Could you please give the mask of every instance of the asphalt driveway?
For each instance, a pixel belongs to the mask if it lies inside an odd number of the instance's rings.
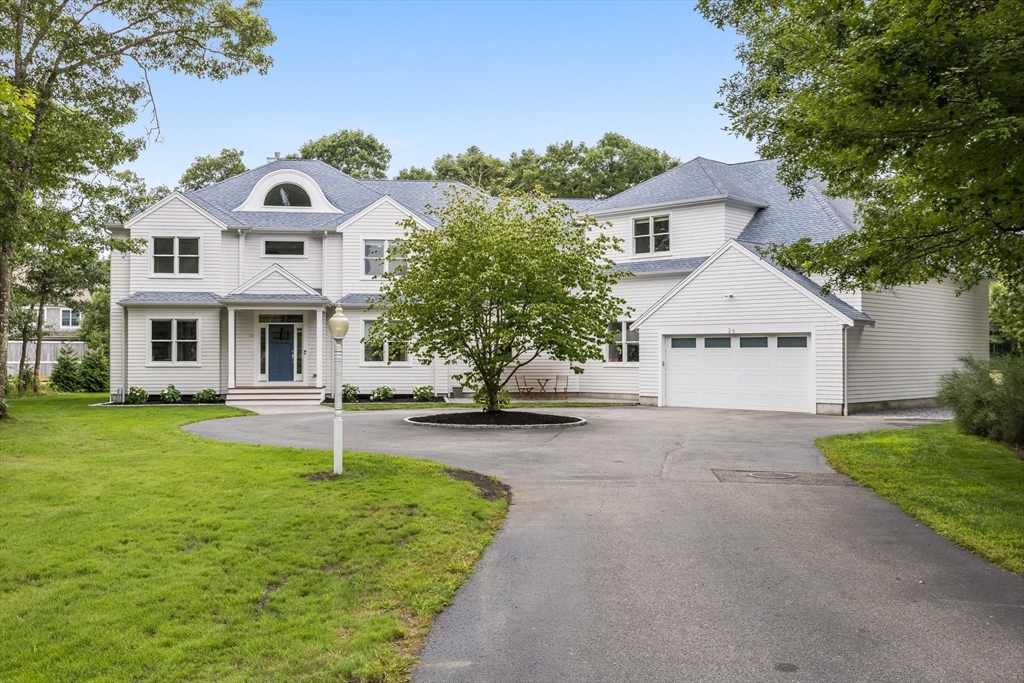
[[[427,458],[496,476],[512,486],[513,502],[507,521],[472,577],[433,626],[412,679],[419,682],[688,681],[1024,681],[1024,581],[964,551],[868,491],[833,473],[813,444],[814,437],[907,424],[864,419],[791,414],[634,407],[562,410],[592,421],[583,428],[487,432],[413,427],[402,422],[408,411],[354,412],[345,414],[346,448]],[[321,411],[216,420],[188,426],[195,434],[243,442],[331,448],[331,412]],[[797,479],[754,479],[746,471],[798,473]]]

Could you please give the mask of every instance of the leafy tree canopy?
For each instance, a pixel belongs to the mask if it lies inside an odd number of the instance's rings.
[[[1013,348],[1019,349],[1024,343],[1024,285],[1009,285],[997,280],[990,285],[990,323],[993,333],[1000,338],[997,342],[1007,343]]]
[[[225,148],[217,156],[197,156],[189,168],[184,172],[179,181],[179,185],[182,190],[197,190],[222,181],[246,171],[246,167],[242,160],[244,154],[241,150]]]
[[[308,141],[300,147],[298,158],[305,159],[318,159],[356,178],[369,179],[384,179],[392,156],[390,149],[373,135],[359,130],[345,129],[318,139]]]
[[[954,277],[966,286],[993,275],[1020,282],[1024,277],[1024,67],[1024,2],[1009,0],[700,0],[698,10],[719,27],[731,26],[744,39],[737,52],[744,69],[723,82],[721,107],[732,120],[731,130],[756,142],[761,156],[781,159],[780,177],[798,195],[807,176],[818,176],[826,182],[828,194],[856,200],[862,229],[821,245],[805,241],[771,250],[774,258],[825,275],[831,289],[880,288]]]
[[[486,396],[487,411],[499,409],[499,393],[515,372],[541,355],[568,362],[577,374],[585,361],[602,359],[602,344],[609,341],[608,323],[621,317],[626,302],[612,295],[611,288],[621,274],[612,271],[609,253],[619,249],[618,240],[605,235],[592,217],[574,217],[568,206],[542,195],[504,193],[495,199],[477,190],[451,188],[446,189],[443,204],[428,209],[439,221],[438,228],[426,228],[412,218],[404,221],[405,237],[386,254],[390,262],[405,264],[384,274],[385,283],[373,306],[380,314],[367,337],[375,344],[397,340],[421,358],[437,355],[449,364],[461,361],[469,366],[460,381]]]
[[[264,74],[273,62],[263,50],[275,40],[266,20],[259,14],[260,0],[149,0],[142,2],[95,0],[18,2],[2,0],[0,4],[0,112],[4,124],[0,130],[0,367],[5,366],[15,254],[26,245],[42,244],[31,215],[36,205],[45,204],[75,214],[77,228],[101,233],[124,177],[114,169],[135,158],[147,138],[130,136],[127,129],[142,108],[150,109],[154,128],[158,125],[147,73],[161,69],[219,80],[255,69]],[[0,385],[0,418],[9,418],[3,389]]]
[[[583,142],[566,141],[549,145],[543,155],[530,148],[514,154],[506,161],[485,153],[476,145],[457,155],[445,155],[435,160],[432,169],[413,167],[399,171],[396,179],[458,181],[497,195],[506,190],[521,192],[539,191],[550,196],[566,198],[602,198],[618,193],[678,165],[679,160],[662,151],[640,145],[619,134],[607,132],[592,148]]]

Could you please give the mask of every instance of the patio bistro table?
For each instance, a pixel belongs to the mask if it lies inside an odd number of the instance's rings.
[[[546,385],[550,380],[550,378],[538,378],[536,380],[540,388],[540,392],[539,395],[547,398]]]

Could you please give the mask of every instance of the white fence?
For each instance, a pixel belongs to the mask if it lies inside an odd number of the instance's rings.
[[[40,374],[44,379],[49,377],[55,365],[62,344],[68,344],[81,357],[86,349],[86,344],[81,341],[44,340],[41,347]],[[8,346],[7,375],[17,375],[22,353],[22,345],[21,341],[10,340]],[[31,370],[34,366],[36,345],[34,341],[30,341],[28,345],[25,367]]]

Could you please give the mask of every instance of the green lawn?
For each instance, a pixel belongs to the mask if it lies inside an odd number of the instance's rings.
[[[978,437],[959,434],[951,423],[900,430],[872,432],[819,439],[817,444],[835,469],[852,477],[954,542],[1010,571],[1024,575],[1024,463],[1007,448]]]
[[[102,396],[64,395],[11,401],[17,421],[0,425],[0,681],[144,680],[149,681],[398,681],[406,679],[419,644],[433,618],[466,579],[505,515],[507,500],[485,500],[474,485],[447,477],[439,464],[384,455],[348,452],[342,479],[303,477],[331,469],[328,451],[252,446],[203,440],[178,429],[184,423],[242,413],[226,407],[87,408]]]

